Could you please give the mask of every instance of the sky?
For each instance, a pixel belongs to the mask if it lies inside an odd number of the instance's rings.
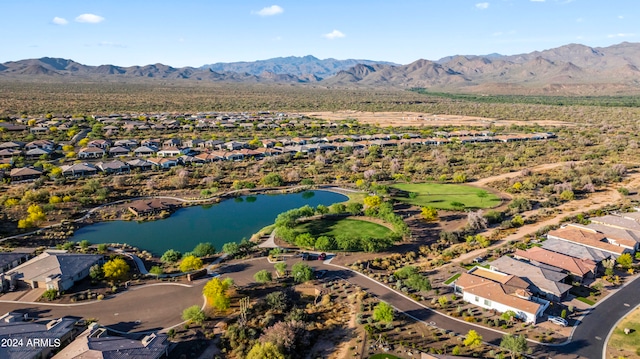
[[[392,1],[372,0],[268,0],[264,1],[246,0],[126,0],[0,0],[0,63],[30,58],[55,57],[70,59],[88,65],[112,64],[122,66],[143,65],[161,63],[175,67],[194,66],[222,62],[251,61],[280,57],[313,55],[318,58],[365,59],[407,64],[419,59],[435,60],[452,55],[483,55],[493,53],[508,55],[540,51],[572,43],[601,47],[619,43],[640,41],[640,2],[636,0],[399,0]]]

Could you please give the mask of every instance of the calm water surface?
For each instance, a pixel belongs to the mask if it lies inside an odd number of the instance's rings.
[[[224,243],[233,241],[238,242],[243,238],[248,238],[262,228],[273,223],[278,214],[291,209],[309,205],[314,207],[320,204],[329,205],[347,200],[346,196],[328,191],[309,191],[300,193],[271,195],[265,194],[240,197],[209,206],[190,207],[178,210],[166,219],[151,222],[119,221],[99,223],[84,227],[75,232],[73,241],[89,240],[92,244],[107,243],[126,243],[159,255],[168,249],[174,249],[184,253],[192,250],[199,242],[211,242],[219,251]]]

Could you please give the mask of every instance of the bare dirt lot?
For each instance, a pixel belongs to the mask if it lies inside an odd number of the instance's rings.
[[[449,115],[412,112],[373,112],[351,111],[327,111],[325,112],[319,112],[305,113],[304,115],[332,121],[351,119],[355,119],[359,122],[365,124],[377,125],[382,127],[386,127],[390,126],[395,127],[409,126],[416,127],[439,126],[485,126],[494,125],[498,126],[523,125],[531,124],[531,121],[509,120],[471,116]],[[540,120],[535,122],[540,125],[545,126],[574,126],[576,125],[568,122],[549,120]]]

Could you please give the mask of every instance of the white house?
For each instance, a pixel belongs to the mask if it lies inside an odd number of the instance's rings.
[[[461,293],[465,301],[487,309],[492,309],[502,313],[509,311],[515,312],[518,318],[528,323],[536,323],[538,317],[542,316],[545,310],[549,305],[548,301],[538,298],[533,297],[528,290],[529,284],[519,277],[484,268],[475,267],[466,273],[463,273],[454,283],[454,288],[457,293]]]

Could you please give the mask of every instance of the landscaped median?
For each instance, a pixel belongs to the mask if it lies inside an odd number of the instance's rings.
[[[638,307],[618,323],[611,333],[608,341],[606,344],[606,358],[617,358],[636,359],[640,358],[640,309]]]

